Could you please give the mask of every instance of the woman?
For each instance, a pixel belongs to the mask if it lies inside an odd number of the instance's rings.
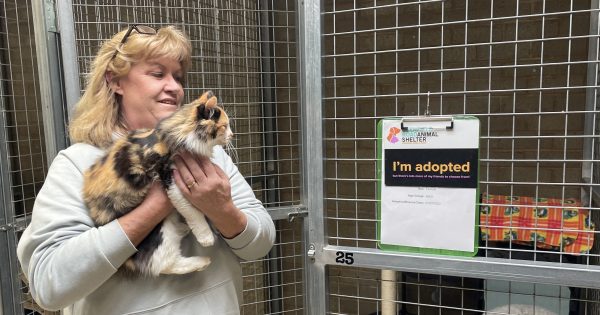
[[[256,259],[265,255],[273,245],[275,232],[272,220],[222,148],[215,147],[212,161],[183,154],[176,159],[175,182],[188,200],[204,213],[221,236],[211,248],[200,247],[190,235],[181,242],[185,256],[210,256],[212,263],[206,270],[179,276],[162,276],[155,278],[123,278],[115,271],[136,251],[136,247],[156,225],[174,210],[161,184],[155,183],[142,203],[129,213],[101,227],[95,227],[82,200],[82,173],[103,155],[103,149],[130,130],[141,128],[153,128],[159,120],[173,113],[182,102],[184,93],[182,83],[190,63],[191,47],[189,40],[175,27],[164,27],[157,31],[146,26],[132,25],[129,29],[121,31],[101,47],[94,61],[85,92],[77,106],[69,131],[74,145],[60,152],[51,165],[45,182],[36,199],[31,222],[18,243],[18,256],[29,282],[32,296],[44,308],[51,310],[65,309],[65,314],[238,314],[241,294],[241,276],[240,259]],[[221,179],[220,172],[227,174],[229,181]],[[188,189],[189,182],[201,183]]]

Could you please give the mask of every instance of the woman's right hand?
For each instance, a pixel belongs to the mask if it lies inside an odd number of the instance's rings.
[[[161,220],[170,214],[174,207],[171,202],[165,190],[160,181],[156,181],[152,183],[152,184],[144,200],[140,205],[146,205],[152,208],[154,208],[158,215],[162,214],[163,216]]]
[[[172,212],[174,208],[165,190],[160,182],[154,182],[151,186],[143,202],[137,207],[130,212],[118,219],[121,226],[132,243],[136,246],[152,231],[152,229]]]

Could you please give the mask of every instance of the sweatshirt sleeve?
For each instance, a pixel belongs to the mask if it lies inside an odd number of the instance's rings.
[[[260,201],[256,198],[252,189],[241,174],[230,158],[221,147],[215,146],[215,154],[216,162],[224,171],[229,177],[233,202],[235,206],[246,214],[248,223],[244,231],[232,239],[224,239],[236,255],[245,260],[251,260],[260,258],[265,256],[273,246],[275,239],[275,229],[274,224],[270,216]]]
[[[62,151],[55,159],[49,169],[46,180],[37,197],[33,209],[31,223],[24,232],[18,244],[17,253],[23,270],[29,281],[31,293],[38,304],[47,310],[58,310],[74,303],[92,292],[113,275],[121,264],[137,251],[122,229],[117,219],[103,226],[96,228],[82,199],[83,176],[82,170]]]

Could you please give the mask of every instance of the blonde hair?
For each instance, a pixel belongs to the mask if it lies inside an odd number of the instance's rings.
[[[84,94],[76,105],[74,115],[68,129],[72,143],[81,142],[104,148],[108,147],[113,141],[113,133],[125,134],[127,130],[120,118],[120,106],[116,95],[109,86],[107,73],[112,74],[110,78],[113,82],[127,75],[134,64],[151,59],[166,57],[180,62],[184,77],[191,62],[191,45],[188,38],[179,30],[172,26],[160,28],[155,35],[140,34],[134,29],[123,46],[120,43],[128,29],[122,30],[102,45],[92,64],[91,70],[87,78],[87,84]]]

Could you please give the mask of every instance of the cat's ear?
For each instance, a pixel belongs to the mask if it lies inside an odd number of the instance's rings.
[[[221,111],[218,105],[218,100],[212,91],[207,91],[198,99],[198,103],[202,104],[197,107],[197,118],[200,120],[206,120],[211,119],[217,121],[221,115]]]
[[[197,106],[197,119],[199,120],[203,120],[208,119],[208,114],[206,110],[206,106],[204,104],[200,104],[202,105]]]
[[[207,120],[211,119],[216,121],[220,118],[221,112],[221,110],[217,107],[209,107],[203,104],[202,104],[197,107],[197,118],[200,120]]]
[[[220,117],[221,113],[221,110],[217,107],[213,107],[215,108],[211,108],[211,119],[215,120],[213,121],[218,121]]]

